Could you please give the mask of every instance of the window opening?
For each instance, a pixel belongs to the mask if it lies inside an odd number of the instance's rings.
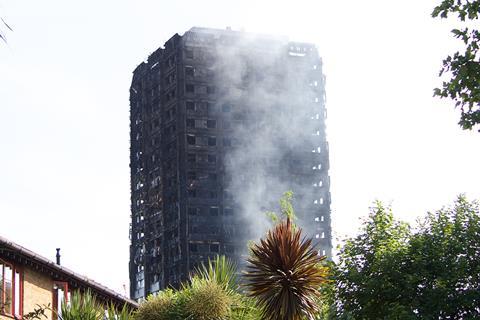
[[[194,67],[190,66],[186,66],[185,69],[185,74],[186,76],[190,76],[193,77],[195,73],[195,71]]]
[[[14,265],[8,263],[0,260],[0,314],[4,314],[17,317],[21,315],[23,311],[23,301],[22,290],[23,280],[19,270],[16,269]]]

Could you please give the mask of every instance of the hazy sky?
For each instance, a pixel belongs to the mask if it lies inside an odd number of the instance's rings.
[[[316,43],[324,60],[328,114],[327,131],[330,148],[332,208],[333,227],[336,236],[353,235],[359,224],[358,217],[366,215],[373,200],[377,198],[392,204],[397,215],[411,222],[418,216],[452,202],[457,194],[464,192],[472,198],[480,198],[480,133],[462,131],[457,125],[458,112],[453,109],[453,103],[432,98],[432,89],[441,83],[437,76],[442,59],[458,45],[448,32],[455,24],[430,18],[431,9],[440,1],[403,0],[335,1],[246,1],[179,1],[47,1],[0,0],[0,14],[15,31],[7,33],[8,45],[0,43],[0,234],[53,260],[56,247],[61,247],[63,264],[120,292],[124,283],[128,287],[129,163],[129,86],[134,68],[175,33],[182,34],[193,26],[221,28],[287,35],[290,39]]]

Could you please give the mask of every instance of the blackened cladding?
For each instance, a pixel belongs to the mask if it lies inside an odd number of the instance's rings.
[[[282,193],[291,189],[295,195],[294,205],[299,216],[299,224],[317,245],[320,254],[331,256],[331,243],[328,145],[325,134],[325,94],[321,60],[315,47],[311,44],[290,42],[285,38],[214,29],[193,28],[181,36],[175,35],[135,69],[130,91],[130,132],[131,204],[130,289],[132,299],[139,299],[169,286],[177,287],[199,263],[221,253],[241,263],[245,259],[247,241],[262,236],[269,224],[262,212],[274,210]]]

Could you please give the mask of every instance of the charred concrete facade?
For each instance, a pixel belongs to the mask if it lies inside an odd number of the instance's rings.
[[[275,210],[282,193],[288,190],[294,191],[294,205],[298,215],[298,223],[315,241],[320,254],[331,256],[330,193],[328,146],[325,133],[325,96],[322,63],[314,44],[291,42],[287,39],[226,30],[193,28],[181,36],[176,34],[135,69],[130,92],[130,129],[131,205],[130,290],[132,299],[138,299],[169,286],[178,286],[199,263],[220,253],[240,262],[246,251],[246,241],[260,237],[270,224],[261,212]]]

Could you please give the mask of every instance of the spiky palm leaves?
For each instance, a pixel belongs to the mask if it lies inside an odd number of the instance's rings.
[[[106,319],[111,320],[129,320],[133,319],[133,310],[125,304],[121,309],[112,304],[108,305],[107,308],[99,301],[98,301],[93,293],[89,290],[84,292],[76,291],[72,293],[69,303],[62,304],[61,308],[61,312],[57,312],[57,318],[60,320],[102,320]],[[40,320],[40,317],[36,318]]]
[[[88,289],[85,293],[75,292],[71,295],[70,304],[62,304],[61,309],[61,314],[58,314],[58,318],[62,320],[98,320],[103,319],[104,312],[101,306],[94,296]]]
[[[259,244],[254,244],[251,248],[251,255],[248,261],[247,271],[245,276],[249,295],[257,298],[258,302],[262,309],[262,318],[266,320],[298,320],[306,317],[311,319],[318,310],[317,302],[320,295],[319,288],[326,281],[327,269],[320,264],[323,258],[318,256],[311,244],[311,240],[302,238],[301,229],[293,227],[292,222],[288,219],[281,222],[268,232],[265,239],[261,239]]]
[[[224,256],[217,255],[213,260],[209,258],[206,264],[202,263],[199,268],[195,269],[195,274],[199,277],[205,279],[213,281],[220,285],[225,290],[230,292],[238,290],[237,272],[237,268],[235,263],[228,259]]]

